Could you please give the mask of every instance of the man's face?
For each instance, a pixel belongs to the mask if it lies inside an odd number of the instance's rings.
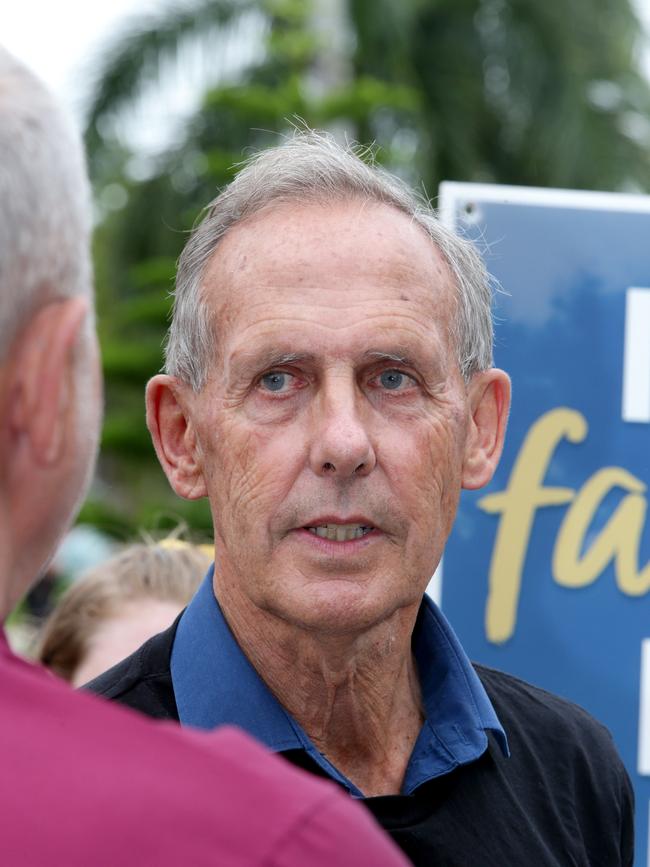
[[[455,514],[462,481],[470,410],[451,335],[455,305],[453,284],[447,266],[424,232],[396,209],[378,204],[354,202],[329,205],[281,205],[254,217],[227,233],[204,277],[205,296],[214,317],[218,350],[203,391],[188,397],[188,417],[199,474],[198,490],[208,492],[215,526],[217,588],[295,624],[334,631],[367,627],[405,606],[417,604],[439,560]]]

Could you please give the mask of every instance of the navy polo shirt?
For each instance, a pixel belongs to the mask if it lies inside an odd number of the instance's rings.
[[[333,779],[343,785],[354,797],[363,797],[363,793],[321,754],[302,728],[280,704],[240,648],[227,623],[213,592],[213,571],[211,567],[196,595],[180,619],[171,655],[171,675],[180,721],[185,725],[210,730],[225,723],[239,726],[275,752],[302,749]],[[508,755],[507,738],[485,690],[450,625],[432,600],[424,595],[413,634],[412,646],[418,670],[426,719],[418,736],[405,773],[401,794],[411,794],[422,784],[479,758],[487,748],[487,730],[493,731],[504,755]]]

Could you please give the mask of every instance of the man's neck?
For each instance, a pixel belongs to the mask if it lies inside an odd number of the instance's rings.
[[[24,577],[27,573],[23,562],[23,558],[14,556],[14,547],[9,535],[4,535],[0,531],[0,572],[0,624],[4,623],[27,590],[29,583]]]
[[[417,671],[411,650],[411,636],[418,606],[399,609],[386,619],[359,634],[320,634],[302,629],[252,605],[238,596],[220,592],[219,599],[226,618],[241,648],[279,701],[306,732],[319,751],[367,796],[399,793],[408,762],[424,718]]]
[[[5,621],[11,612],[11,597],[12,587],[10,582],[13,572],[12,565],[10,529],[9,520],[9,515],[4,505],[4,500],[0,490],[0,627]]]

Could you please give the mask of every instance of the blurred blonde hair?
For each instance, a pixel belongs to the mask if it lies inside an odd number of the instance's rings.
[[[41,663],[69,682],[88,652],[90,641],[99,624],[119,614],[126,604],[149,599],[186,605],[195,593],[212,560],[211,546],[199,546],[171,538],[158,543],[133,544],[86,573],[63,594],[59,603],[44,625],[36,656]]]

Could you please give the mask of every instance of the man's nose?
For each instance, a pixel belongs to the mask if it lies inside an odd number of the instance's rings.
[[[375,451],[369,434],[367,421],[364,417],[363,396],[359,395],[353,384],[337,383],[321,393],[313,409],[315,414],[310,459],[313,471],[318,475],[326,475],[339,479],[346,479],[356,476],[364,476],[372,471],[376,463]]]

